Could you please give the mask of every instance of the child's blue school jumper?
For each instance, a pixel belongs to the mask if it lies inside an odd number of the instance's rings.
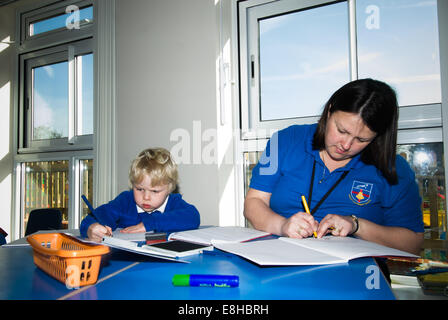
[[[169,232],[192,229],[196,229],[200,223],[200,216],[196,207],[183,200],[181,195],[173,193],[169,195],[164,212],[156,210],[150,213],[144,212],[138,212],[136,203],[133,195],[133,191],[129,190],[121,193],[113,200],[106,204],[101,205],[94,211],[94,215],[100,220],[101,224],[109,226],[114,230],[117,228],[124,228],[136,225],[143,221],[146,231],[165,232]],[[97,222],[92,215],[88,215],[82,221],[80,227],[81,236],[87,237],[87,231],[91,224]]]

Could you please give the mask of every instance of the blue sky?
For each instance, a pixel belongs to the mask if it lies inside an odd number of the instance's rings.
[[[34,111],[33,124],[34,128],[46,127],[60,134],[64,137],[68,137],[68,65],[67,61],[36,68],[34,70]],[[93,133],[93,54],[82,56],[82,72],[77,74],[82,77],[82,88],[78,88],[82,93],[82,104],[78,102],[78,106],[82,106],[82,134],[89,134]]]
[[[36,35],[45,32],[57,29],[66,27],[67,18],[70,18],[68,22],[70,23],[74,23],[74,17],[77,15],[73,11],[69,11],[69,13],[64,14],[43,20],[33,23],[30,29],[30,35]],[[91,6],[78,10],[80,20],[82,21],[86,19],[92,21],[93,19],[93,7]]]
[[[350,79],[349,72],[348,11],[346,1],[326,6],[267,19],[260,21],[261,101],[262,119],[266,120],[291,117],[319,115],[323,106],[333,91]],[[414,105],[440,102],[440,83],[436,0],[357,0],[358,78],[370,77],[385,81],[396,89],[400,105]]]

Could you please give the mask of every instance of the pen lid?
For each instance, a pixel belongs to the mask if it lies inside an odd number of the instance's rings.
[[[186,274],[177,274],[173,276],[172,281],[173,285],[178,286],[189,286],[190,284],[190,275]]]

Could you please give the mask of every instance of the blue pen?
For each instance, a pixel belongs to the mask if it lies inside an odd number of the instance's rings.
[[[173,285],[178,286],[184,286],[207,287],[237,287],[239,284],[239,277],[234,275],[223,275],[201,274],[176,274],[172,279]]]
[[[96,218],[93,212],[94,212],[94,208],[93,207],[86,197],[85,195],[81,195],[82,200],[83,200],[91,212],[92,216]]]
[[[91,214],[98,223],[103,225],[94,213],[94,209],[90,202],[88,200],[85,195],[81,195],[82,200],[83,200],[89,209]],[[109,236],[113,236],[112,235],[109,231],[108,234]]]

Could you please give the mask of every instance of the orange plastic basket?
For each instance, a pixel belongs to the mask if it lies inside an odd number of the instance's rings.
[[[55,233],[49,233],[45,234],[36,234],[28,236],[27,240],[33,248],[34,256],[34,263],[41,269],[58,280],[66,284],[69,289],[96,283],[100,267],[102,254],[103,255],[109,252],[109,247],[102,245],[88,244],[82,242],[75,238],[65,234]]]

